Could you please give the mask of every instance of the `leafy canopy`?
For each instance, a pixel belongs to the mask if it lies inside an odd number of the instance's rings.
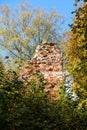
[[[11,58],[24,60],[24,61],[29,59],[33,52],[37,44],[38,44],[43,40],[54,42],[57,42],[61,40],[60,35],[60,26],[63,21],[62,16],[58,14],[56,10],[54,9],[52,9],[49,13],[47,12],[43,9],[42,8],[32,9],[29,3],[28,2],[24,2],[26,3],[21,4],[12,11],[7,5],[2,6],[0,9],[0,47],[5,50],[9,54]]]
[[[68,69],[69,73],[73,78],[73,82],[72,87],[74,91],[77,95],[82,101],[84,105],[87,105],[86,103],[87,93],[87,3],[84,3],[83,5],[76,10],[75,15],[74,23],[71,26],[70,38],[69,39],[67,43],[66,55],[67,61],[66,68]]]

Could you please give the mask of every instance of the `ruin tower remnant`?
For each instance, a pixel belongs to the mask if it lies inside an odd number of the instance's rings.
[[[63,62],[62,53],[61,51],[55,43],[41,43],[43,44],[39,44],[36,48],[35,52],[32,57],[30,63],[31,61],[32,68],[34,72],[39,72],[43,75],[44,79],[44,80],[48,82],[48,84],[54,84],[54,86],[51,90],[50,85],[48,88],[46,85],[45,90],[46,91],[51,91],[49,92],[55,95],[55,92],[58,88],[58,83],[63,80],[63,70],[62,72]],[[23,76],[28,77],[27,72],[28,74],[30,69],[31,70],[29,65],[27,64],[25,67],[25,68],[21,74],[21,76]]]
[[[45,44],[38,45],[36,49],[32,59],[33,63],[33,68],[34,66],[35,71],[39,71],[43,74],[44,78],[45,79],[50,83],[55,83],[59,81],[63,80],[62,64],[63,60],[62,57],[62,53],[55,43],[43,43]]]

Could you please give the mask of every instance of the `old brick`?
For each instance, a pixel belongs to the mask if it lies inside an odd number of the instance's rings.
[[[43,74],[44,78],[44,80],[45,80],[50,84],[55,84],[53,89],[52,89],[49,87],[45,86],[45,92],[51,91],[50,92],[51,96],[55,97],[55,94],[58,89],[58,82],[61,82],[63,79],[62,64],[63,60],[62,57],[62,53],[55,43],[43,43],[45,44],[38,45],[33,56],[31,60],[31,66],[27,65],[26,65],[24,70],[21,73],[21,77],[23,74],[23,76],[28,74],[30,71],[31,70],[33,69],[33,71],[38,72],[38,71]],[[30,78],[27,75],[28,79]]]

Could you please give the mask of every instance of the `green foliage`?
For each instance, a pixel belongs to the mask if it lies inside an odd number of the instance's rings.
[[[21,90],[20,86],[21,88],[22,86],[22,82],[20,81],[18,81],[17,75],[13,74],[15,73],[8,72],[10,73],[4,72],[6,71],[2,69],[2,65],[0,65],[1,70],[0,71],[2,74],[0,76],[0,129],[4,129],[5,130],[9,129],[13,129],[13,128],[15,124],[18,125],[17,122],[17,120],[20,116],[20,112],[19,114],[18,110],[20,107],[21,106],[22,108],[22,104],[23,105],[21,101],[22,101],[21,98],[22,97],[21,94],[22,96],[21,91],[19,94],[19,90]],[[19,123],[20,125],[20,122]]]
[[[86,102],[87,96],[87,5],[85,2],[83,5],[76,10],[75,15],[74,23],[71,26],[70,38],[69,39],[67,43],[66,56],[67,61],[66,65],[66,69],[67,68],[69,73],[73,78],[72,88],[79,98],[80,102],[80,107],[81,106],[84,106],[82,105],[81,104],[86,104],[84,105],[86,107],[87,106]],[[86,103],[83,103],[84,102]]]
[[[70,96],[71,95],[66,95],[61,97],[60,100],[50,100],[50,97],[44,91],[44,86],[43,77],[37,73],[33,73],[33,79],[27,84],[22,83],[19,79],[18,75],[14,72],[6,72],[2,64],[1,62],[0,65],[0,72],[2,72],[2,75],[0,75],[0,129],[3,130],[42,130],[86,130],[87,118],[87,107],[85,108],[80,105],[78,106],[79,99],[74,101]],[[37,76],[37,81],[36,79]],[[84,102],[83,105],[84,107]]]

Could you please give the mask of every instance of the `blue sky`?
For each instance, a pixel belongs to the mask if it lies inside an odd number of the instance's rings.
[[[69,30],[67,29],[69,29],[68,24],[72,23],[72,19],[73,15],[71,13],[74,9],[75,11],[75,7],[73,5],[75,2],[75,0],[29,0],[29,1],[33,8],[40,7],[41,7],[47,10],[48,11],[52,8],[56,8],[59,14],[63,15],[65,18],[65,23],[63,25],[63,29]],[[6,4],[10,6],[12,8],[21,3],[25,1],[23,0],[0,0],[0,5],[5,4]]]

